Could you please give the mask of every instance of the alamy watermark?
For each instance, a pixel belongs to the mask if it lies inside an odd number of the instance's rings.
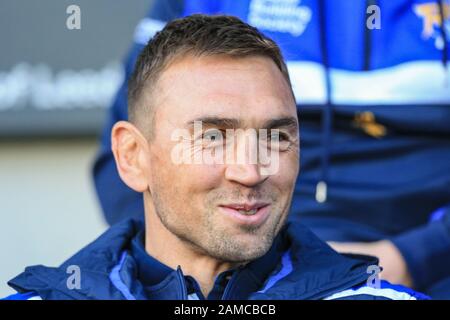
[[[380,289],[381,286],[379,274],[381,273],[382,269],[380,266],[376,265],[371,265],[367,267],[366,273],[371,275],[367,278],[366,285],[371,288]]]
[[[80,30],[81,28],[81,10],[79,6],[77,5],[69,5],[66,9],[66,14],[70,15],[66,18],[66,25],[67,29],[72,30]]]
[[[69,274],[69,275],[66,281],[66,285],[69,290],[80,289],[81,287],[81,270],[79,266],[77,265],[69,265],[66,269],[66,273]]]
[[[366,26],[369,30],[380,29],[381,29],[381,10],[379,6],[375,5],[371,5],[367,7],[366,12],[369,16],[367,18],[366,22]]]

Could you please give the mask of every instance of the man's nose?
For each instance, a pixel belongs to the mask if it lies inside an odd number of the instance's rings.
[[[234,153],[226,155],[231,157],[227,159],[227,165],[225,173],[225,179],[250,187],[257,185],[264,181],[268,177],[261,174],[261,164],[259,163],[258,140],[258,136],[255,130],[248,130],[246,131],[238,132],[234,145],[232,145]]]
[[[257,185],[261,183],[268,178],[267,176],[263,176],[260,171],[260,166],[257,164],[234,164],[232,165],[228,165],[225,172],[225,177],[227,180],[235,182],[244,185],[248,187],[252,187]]]

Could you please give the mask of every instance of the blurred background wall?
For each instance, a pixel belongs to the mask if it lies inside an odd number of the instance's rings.
[[[96,238],[107,226],[101,215],[91,177],[91,168],[96,153],[98,136],[108,107],[118,85],[122,79],[121,62],[130,46],[135,26],[148,10],[151,0],[116,1],[104,0],[43,0],[37,1],[15,0],[1,0],[0,5],[0,209],[0,297],[14,292],[5,283],[29,265],[40,264],[56,266],[80,248]],[[66,25],[68,5],[77,4],[81,10],[81,29],[69,30]]]

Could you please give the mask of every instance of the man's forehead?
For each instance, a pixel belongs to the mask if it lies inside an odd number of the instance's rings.
[[[268,58],[255,57],[246,59],[235,59],[227,57],[204,57],[200,58],[188,58],[171,65],[161,77],[160,87],[156,93],[160,96],[158,105],[165,105],[172,114],[177,114],[178,118],[184,122],[197,118],[206,117],[230,118],[239,119],[242,123],[251,121],[264,122],[271,118],[276,118],[292,116],[296,111],[294,101],[290,94],[289,87],[283,76],[274,63]]]

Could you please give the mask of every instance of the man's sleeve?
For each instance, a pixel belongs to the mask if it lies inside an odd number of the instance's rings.
[[[390,239],[395,244],[402,254],[407,264],[416,289],[421,290],[428,288],[440,280],[450,277],[450,205],[440,209],[432,214],[431,221],[427,225],[414,229]]]
[[[93,176],[96,190],[106,221],[111,225],[125,218],[132,217],[143,217],[143,208],[142,195],[134,191],[125,185],[121,180],[118,174],[111,149],[110,133],[113,125],[118,121],[123,120],[127,120],[127,82],[133,70],[137,57],[148,41],[156,32],[162,29],[167,22],[182,15],[184,9],[183,1],[179,0],[155,0],[153,3],[148,15],[142,19],[136,28],[133,45],[126,60],[125,67],[125,77],[116,95],[112,106],[109,108],[108,117],[102,133],[100,147],[93,168]]]

